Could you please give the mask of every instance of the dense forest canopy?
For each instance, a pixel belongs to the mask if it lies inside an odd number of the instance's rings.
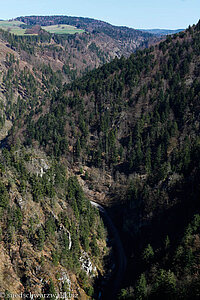
[[[2,128],[9,121],[13,123],[0,156],[1,183],[0,187],[1,229],[1,237],[5,253],[8,248],[14,250],[14,243],[20,244],[25,235],[29,249],[34,249],[34,262],[40,261],[41,270],[39,274],[45,278],[44,286],[38,283],[38,290],[66,290],[70,287],[64,282],[60,285],[56,277],[51,274],[46,275],[45,261],[52,271],[64,269],[75,274],[77,281],[71,284],[77,291],[77,283],[88,296],[98,297],[94,280],[81,270],[80,256],[86,255],[96,259],[98,271],[103,277],[104,262],[112,264],[112,256],[106,243],[106,231],[98,212],[90,204],[87,198],[94,200],[105,205],[113,218],[122,238],[128,260],[127,269],[122,288],[118,295],[118,299],[199,299],[200,295],[199,257],[200,253],[200,225],[199,186],[200,168],[199,160],[200,152],[199,124],[200,70],[200,22],[195,26],[191,27],[143,50],[139,49],[127,58],[122,56],[104,64],[100,67],[86,73],[82,77],[71,74],[70,64],[64,63],[68,45],[79,45],[78,41],[86,42],[86,35],[59,37],[55,35],[47,34],[32,38],[16,37],[1,30],[1,38],[9,44],[9,53],[4,58],[2,78],[2,100],[0,122]],[[28,25],[49,25],[55,22],[78,26],[82,22],[80,26],[88,31],[90,41],[91,35],[100,33],[91,31],[91,26],[112,38],[130,38],[135,32],[122,27],[113,33],[114,27],[106,23],[83,18],[59,17],[34,17],[19,18]],[[33,264],[30,275],[23,264],[25,255],[21,249],[22,267],[18,269],[18,276],[27,292],[33,287],[32,279],[35,270]],[[56,70],[49,64],[38,64],[37,55],[49,53],[54,46],[53,54],[62,64],[62,70]],[[102,54],[94,41],[88,46],[90,53]],[[31,217],[27,215],[28,206],[37,207]],[[31,69],[27,61],[35,63]],[[24,57],[23,64],[20,55]]]
[[[143,256],[138,258],[138,270],[143,270],[142,276],[137,283],[136,288],[122,291],[128,297],[143,297],[158,298],[162,296],[166,299],[177,297],[181,299],[190,299],[192,292],[198,294],[199,284],[195,275],[198,268],[198,245],[195,241],[199,232],[199,203],[198,199],[199,185],[198,180],[200,171],[198,162],[199,152],[199,111],[198,107],[199,91],[199,57],[200,37],[199,23],[194,27],[190,27],[185,31],[169,37],[164,41],[145,50],[138,51],[127,59],[123,58],[114,60],[110,63],[61,88],[52,100],[49,113],[41,116],[36,123],[29,119],[25,133],[27,146],[35,139],[48,152],[59,158],[63,156],[91,167],[102,169],[102,172],[109,172],[113,179],[113,185],[110,189],[110,196],[115,201],[119,201],[123,204],[121,212],[120,230],[125,234],[128,241],[134,241],[139,244],[136,250],[134,245],[128,250],[130,257],[136,257],[143,251]],[[131,266],[135,266],[135,261],[130,258]],[[192,258],[187,262],[189,251]],[[130,284],[134,284],[135,273]],[[184,240],[190,233],[190,240]],[[171,245],[164,246],[164,240]],[[142,292],[139,285],[145,285]],[[148,274],[154,272],[153,278]],[[130,266],[129,275],[133,272]],[[177,254],[180,248],[182,254]],[[156,231],[159,223],[160,230]],[[120,180],[125,176],[126,180]],[[152,234],[147,233],[151,230]]]

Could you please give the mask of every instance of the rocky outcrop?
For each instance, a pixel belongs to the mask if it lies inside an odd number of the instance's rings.
[[[88,275],[95,275],[96,271],[97,273],[97,268],[94,266],[93,265],[89,256],[85,251],[82,251],[82,255],[79,260],[80,260],[82,268],[87,274]]]

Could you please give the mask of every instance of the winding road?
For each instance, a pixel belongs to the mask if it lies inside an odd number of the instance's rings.
[[[119,234],[117,229],[113,223],[110,217],[104,208],[104,207],[97,203],[92,201],[90,201],[91,205],[94,206],[99,209],[100,213],[101,213],[108,230],[112,236],[114,241],[114,247],[116,255],[116,263],[117,261],[115,274],[113,276],[112,284],[110,285],[109,292],[109,298],[107,299],[113,299],[111,300],[117,299],[117,294],[118,292],[125,273],[127,262],[126,256],[123,247]]]

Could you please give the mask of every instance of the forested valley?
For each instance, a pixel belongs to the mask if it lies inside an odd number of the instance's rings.
[[[98,55],[100,60],[99,65],[90,65],[87,70],[77,67],[74,60],[74,72],[64,62],[71,54],[71,44],[78,43],[96,33],[62,37],[45,33],[35,37],[16,37],[1,30],[1,120],[1,150],[0,157],[1,195],[0,206],[1,270],[0,283],[4,287],[6,298],[10,293],[29,292],[46,293],[67,292],[73,299],[97,299],[112,280],[112,275],[118,267],[112,240],[100,214],[89,202],[101,203],[111,217],[119,233],[127,259],[127,268],[119,287],[117,299],[200,299],[199,257],[200,253],[200,224],[199,185],[200,167],[199,163],[200,149],[199,127],[200,67],[200,22],[184,31],[150,43],[148,48],[138,49],[132,54],[114,58],[108,63]],[[48,17],[36,20],[28,17],[21,20],[29,25],[47,25]],[[110,36],[115,33],[101,24],[100,29]],[[90,55],[98,52],[96,46],[90,43]],[[88,21],[82,28],[89,31],[93,23]],[[77,26],[74,20],[60,20]],[[2,264],[5,260],[9,268]],[[103,277],[106,281],[102,287]]]

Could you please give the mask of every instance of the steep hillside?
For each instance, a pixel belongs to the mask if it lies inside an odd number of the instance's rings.
[[[83,171],[71,170],[67,164],[58,164],[54,159],[47,157],[45,153],[36,148],[25,149],[17,143],[9,150],[5,149],[7,135],[11,127],[15,128],[17,120],[22,118],[26,115],[36,120],[44,107],[46,113],[49,109],[48,105],[53,95],[65,80],[64,74],[50,68],[49,59],[45,55],[38,57],[36,52],[48,39],[47,35],[30,38],[16,37],[4,31],[0,31],[0,51],[0,99],[1,103],[0,110],[0,137],[1,141],[0,160],[0,175],[1,179],[0,194],[0,259],[1,263],[0,272],[0,281],[1,297],[5,294],[5,298],[22,293],[67,293],[73,299],[77,297],[81,299],[87,299],[93,295],[97,295],[99,286],[99,279],[107,269],[112,274],[110,268],[113,263],[113,258],[105,240],[107,235],[97,210],[92,208],[79,184]],[[56,59],[52,60],[52,66],[56,66]],[[64,139],[61,144],[66,147]],[[75,173],[78,178],[74,177]]]
[[[94,24],[103,23],[105,28],[110,28],[108,32],[104,30],[92,32],[88,29],[86,33],[72,35],[68,34],[60,35],[49,33],[41,29],[40,25],[36,24],[46,25],[61,22],[57,17],[43,17],[39,18],[40,22],[28,22],[29,17],[23,19],[28,23],[28,25],[18,21],[8,22],[8,24],[23,24],[19,26],[27,26],[26,30],[30,33],[36,33],[39,35],[27,36],[17,36],[1,29],[0,34],[1,44],[4,49],[1,56],[4,67],[2,78],[7,81],[4,93],[10,94],[6,98],[12,97],[17,98],[18,94],[13,92],[14,86],[17,86],[21,76],[15,74],[23,69],[21,65],[17,72],[16,66],[14,74],[11,74],[13,66],[5,62],[9,57],[12,52],[12,60],[18,62],[22,65],[26,66],[26,72],[30,72],[34,79],[38,84],[37,88],[43,87],[43,85],[54,86],[55,90],[62,82],[70,82],[80,75],[84,74],[89,70],[93,69],[111,60],[116,57],[127,56],[138,48],[145,47],[156,40],[150,35],[141,33],[131,29],[115,27],[103,22],[93,20]],[[53,19],[54,23],[42,22],[43,19]],[[11,76],[13,83],[15,80],[17,84],[13,84],[8,87]],[[3,22],[3,24],[7,26],[7,22]],[[22,84],[22,90],[26,87]],[[68,17],[63,17],[64,21]],[[15,78],[16,75],[20,78]],[[113,33],[111,35],[110,29]],[[9,70],[8,74],[5,73]],[[27,94],[23,92],[22,94]]]
[[[24,112],[28,113],[31,111],[36,113],[35,108],[45,103],[49,99],[53,90],[57,90],[57,86],[61,85],[64,80],[64,77],[61,72],[55,70],[56,68],[56,61],[54,60],[55,72],[51,67],[48,60],[45,60],[45,56],[39,58],[34,53],[35,48],[32,44],[30,39],[26,44],[26,38],[18,37],[12,35],[4,31],[0,31],[0,72],[1,70],[0,79],[0,100],[1,104],[0,109],[1,113],[0,124],[0,136],[1,140],[5,137],[8,131],[16,119],[25,113]],[[40,43],[44,37],[37,37],[35,42]]]
[[[60,293],[71,299],[89,299],[94,293],[94,286],[97,278],[105,272],[105,258],[109,256],[109,250],[106,244],[106,232],[102,221],[97,210],[91,206],[78,182],[77,178],[71,175],[65,164],[57,163],[52,159],[48,158],[45,154],[37,149],[20,149],[14,145],[11,150],[3,149],[0,154],[0,250],[0,278],[1,296],[5,299],[12,297],[20,299],[20,294],[53,294],[52,298],[56,299],[56,294]],[[48,298],[42,295],[40,299]]]
[[[199,195],[199,176],[200,172],[199,159],[199,93],[200,75],[199,71],[200,61],[200,22],[197,25],[166,39],[166,41],[142,51],[138,51],[127,59],[123,58],[115,60],[77,80],[70,85],[65,85],[52,97],[48,113],[43,107],[36,120],[32,115],[19,121],[10,138],[10,144],[15,143],[17,136],[26,146],[37,145],[58,159],[66,159],[72,168],[75,163],[82,167],[87,166],[87,174],[83,184],[88,193],[93,194],[96,200],[110,206],[123,237],[129,259],[127,274],[124,285],[130,285],[130,288],[121,292],[121,299],[159,299],[198,299],[199,295],[199,216],[200,208],[198,199]]]
[[[16,18],[16,20],[21,21],[29,25],[33,25],[48,26],[58,24],[66,24],[74,26],[83,29],[94,39],[96,35],[101,37],[104,41],[105,37],[107,40],[107,44],[102,45],[98,45],[102,51],[106,51],[108,44],[111,56],[113,59],[116,55],[118,57],[123,56],[127,57],[128,56],[137,49],[142,47],[146,47],[150,44],[158,40],[154,35],[130,28],[121,26],[114,26],[108,23],[102,21],[89,18],[76,17],[62,16],[26,16]]]
[[[49,33],[41,29],[40,25],[35,23],[27,24],[17,21],[7,22],[1,22],[5,26],[19,24],[23,27],[28,27],[23,29],[30,33],[37,33],[37,35],[28,36],[24,35],[20,36],[15,35],[5,30],[0,29],[0,40],[2,51],[0,55],[1,71],[1,101],[2,99],[0,126],[7,122],[2,134],[0,134],[3,137],[12,124],[10,124],[26,110],[28,112],[40,104],[45,102],[51,98],[50,93],[65,82],[69,83],[76,78],[84,74],[89,70],[93,69],[111,60],[116,57],[127,56],[139,47],[144,47],[156,40],[151,35],[139,33],[131,29],[114,27],[106,23],[95,21],[93,19],[94,24],[99,23],[103,23],[105,28],[110,28],[108,33],[106,30],[92,32],[88,29],[85,33],[72,35],[68,34],[60,35]],[[40,24],[51,24],[53,23],[43,22],[41,17]],[[54,23],[61,21],[53,17]],[[46,20],[52,17],[42,17]],[[27,23],[29,18],[24,19]]]

